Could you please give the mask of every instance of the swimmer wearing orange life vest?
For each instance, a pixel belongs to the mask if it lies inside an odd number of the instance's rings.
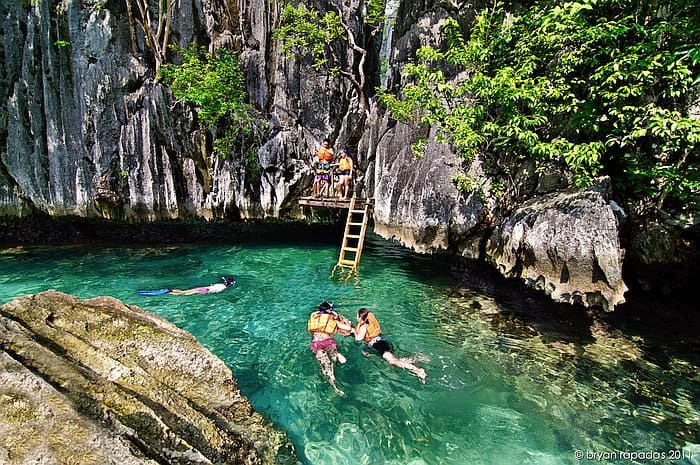
[[[345,396],[344,392],[337,388],[334,372],[334,361],[342,364],[346,362],[345,357],[337,351],[337,344],[335,340],[332,336],[337,333],[346,336],[352,334],[353,329],[350,320],[334,311],[334,304],[325,301],[319,305],[319,310],[312,313],[309,318],[307,326],[308,331],[312,334],[312,340],[310,349],[315,355],[320,364],[322,373],[329,379],[329,382],[338,395]]]
[[[401,358],[397,357],[392,353],[392,349],[390,343],[382,337],[381,328],[373,313],[366,308],[362,308],[358,311],[357,318],[357,324],[355,328],[355,339],[358,341],[363,341],[371,348],[377,352],[385,360],[391,365],[404,369],[418,377],[421,383],[426,384],[426,374],[425,370],[415,365],[416,357],[410,358]]]

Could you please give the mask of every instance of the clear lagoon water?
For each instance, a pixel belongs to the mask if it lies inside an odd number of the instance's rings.
[[[700,464],[700,380],[696,356],[650,342],[636,331],[625,331],[600,319],[532,320],[515,306],[461,287],[439,260],[417,256],[375,237],[367,244],[358,278],[345,281],[329,277],[338,252],[337,247],[327,243],[201,244],[154,247],[37,247],[0,250],[0,304],[20,295],[55,289],[85,298],[106,294],[160,315],[186,330],[231,367],[242,390],[256,409],[288,433],[303,465],[331,465],[614,464]],[[337,396],[323,378],[310,350],[306,324],[309,313],[324,299],[335,301],[338,310],[353,319],[360,306],[372,308],[399,355],[422,354],[430,359],[422,364],[429,376],[425,386],[404,370],[392,368],[378,357],[363,357],[360,344],[339,337],[339,348],[349,361],[335,370],[339,385],[348,395],[344,398]],[[137,289],[186,288],[214,283],[224,274],[236,276],[238,286],[216,295],[137,297]]]

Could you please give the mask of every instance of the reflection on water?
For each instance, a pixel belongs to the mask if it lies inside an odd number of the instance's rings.
[[[338,250],[329,245],[202,245],[98,249],[72,248],[31,248],[0,251],[0,304],[18,295],[55,288],[84,298],[107,294],[159,314],[191,333],[233,368],[241,388],[258,410],[286,430],[296,445],[300,460],[306,464],[394,464],[398,465],[451,464],[700,463],[699,405],[700,381],[696,359],[675,352],[655,342],[653,351],[644,336],[615,328],[605,319],[572,313],[531,315],[515,305],[460,288],[434,259],[416,257],[383,241],[371,240],[365,252],[359,279],[344,282],[328,278]],[[335,370],[339,385],[348,397],[338,398],[322,377],[308,346],[307,315],[324,299],[334,300],[340,311],[353,318],[358,308],[366,306],[374,310],[399,355],[422,354],[428,377],[427,386],[402,370],[392,368],[378,357],[362,357],[361,346],[349,339],[339,339],[339,349],[349,361]],[[166,287],[183,288],[210,284],[226,274],[235,276],[239,286],[217,295],[137,298],[135,290]],[[612,454],[627,451],[667,452],[664,460],[629,460]],[[595,458],[576,459],[576,450],[607,455]]]

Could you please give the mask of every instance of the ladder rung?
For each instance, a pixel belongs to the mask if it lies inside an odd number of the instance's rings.
[[[347,238],[358,239],[362,236],[360,235],[355,235],[347,234],[345,237]]]
[[[358,251],[358,248],[348,247],[343,247],[344,252],[345,251],[356,252]]]
[[[364,214],[365,212],[365,210],[363,209],[361,210],[350,210],[351,213],[356,214]]]
[[[355,261],[351,260],[340,260],[338,264],[342,266],[355,266]]]
[[[348,225],[353,226],[361,226],[364,224],[360,222],[361,223],[353,222],[349,222]]]

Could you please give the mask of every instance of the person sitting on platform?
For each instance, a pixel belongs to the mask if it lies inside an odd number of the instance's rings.
[[[338,198],[343,199],[347,199],[349,194],[351,193],[351,186],[353,170],[353,162],[349,155],[348,149],[340,149],[340,159],[338,165],[339,180],[337,188],[338,194]]]
[[[314,164],[315,177],[313,189],[313,197],[320,197],[329,195],[331,179],[331,164],[334,153],[331,147],[328,139],[324,139],[322,145],[316,153],[315,152]]]

